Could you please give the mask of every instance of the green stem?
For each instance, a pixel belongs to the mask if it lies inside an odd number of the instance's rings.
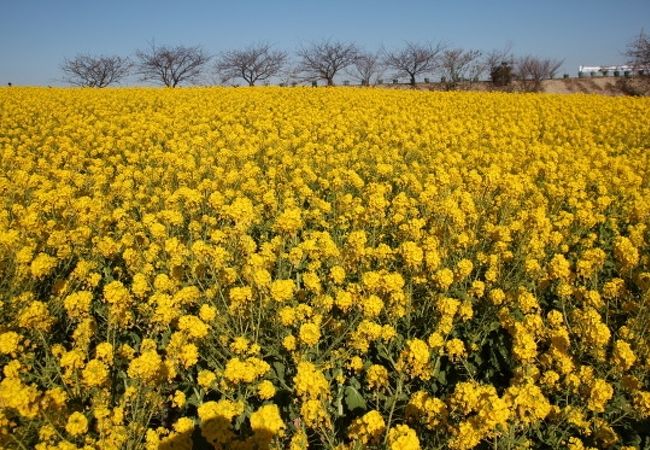
[[[21,449],[26,450],[28,450],[26,446],[17,438],[12,434],[10,434],[11,437]]]
[[[397,402],[398,398],[402,391],[403,385],[403,376],[404,375],[400,374],[398,381],[396,390],[394,395],[393,395],[391,407],[386,427],[386,431],[390,429],[393,417],[394,412]],[[384,445],[388,444],[387,443],[388,437],[388,433],[387,431],[384,440]]]

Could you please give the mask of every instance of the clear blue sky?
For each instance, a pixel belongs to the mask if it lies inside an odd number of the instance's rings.
[[[616,64],[624,62],[623,51],[627,42],[643,28],[650,32],[650,0],[539,0],[535,2],[522,0],[470,0],[315,1],[305,0],[243,1],[91,0],[0,0],[0,86],[12,81],[16,85],[59,85],[61,76],[59,66],[64,57],[71,57],[78,53],[131,55],[136,49],[145,47],[152,38],[159,44],[201,44],[210,54],[264,40],[290,52],[302,44],[323,38],[354,41],[370,50],[399,46],[404,40],[444,42],[454,46],[491,50],[511,42],[515,54],[530,54],[566,60],[560,71],[575,75],[578,65]]]

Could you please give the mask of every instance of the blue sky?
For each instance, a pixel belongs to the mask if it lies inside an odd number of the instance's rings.
[[[10,82],[16,85],[59,85],[61,77],[59,66],[63,59],[79,53],[130,55],[153,39],[159,44],[202,45],[210,54],[260,41],[267,41],[290,52],[305,43],[324,38],[353,41],[371,51],[383,45],[390,48],[400,46],[405,40],[443,42],[453,46],[486,50],[503,47],[509,41],[515,54],[529,54],[566,60],[560,71],[575,75],[578,65],[616,64],[624,62],[623,51],[627,42],[643,28],[650,32],[650,0],[596,0],[480,1],[458,0],[327,1],[291,0],[229,2],[213,1],[119,0],[103,1],[83,0],[0,0],[0,86]]]

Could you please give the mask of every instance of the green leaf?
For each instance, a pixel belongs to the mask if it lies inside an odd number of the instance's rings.
[[[361,388],[361,384],[356,377],[350,377],[348,381],[349,381],[350,386],[358,390],[359,389]]]
[[[187,398],[186,403],[193,406],[197,407],[200,406],[201,402],[201,398],[200,400],[197,395],[193,393]]]
[[[357,389],[351,386],[347,386],[345,390],[345,403],[348,409],[352,411],[356,409],[367,409],[366,403],[362,396]]]
[[[272,363],[273,366],[275,370],[276,374],[278,378],[279,379],[284,381],[285,372],[285,368],[284,364],[278,361]]]

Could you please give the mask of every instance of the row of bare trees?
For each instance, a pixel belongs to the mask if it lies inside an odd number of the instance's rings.
[[[441,44],[406,42],[403,47],[395,50],[383,49],[375,53],[365,52],[354,43],[325,40],[298,49],[295,64],[290,64],[288,52],[274,49],[267,43],[255,44],[243,49],[234,49],[213,57],[199,46],[157,46],[152,42],[147,49],[136,51],[134,57],[80,55],[64,61],[61,67],[67,81],[78,86],[103,87],[118,83],[131,73],[139,76],[142,81],[155,82],[170,87],[197,82],[208,73],[216,74],[218,81],[224,83],[241,80],[251,86],[274,79],[286,82],[323,82],[328,85],[334,85],[336,77],[344,73],[364,86],[376,83],[388,72],[393,78],[406,78],[412,86],[424,77],[439,74],[444,88],[455,89],[462,83],[468,84],[483,79],[491,80],[496,87],[507,87],[516,79],[518,88],[528,91],[540,91],[543,80],[555,77],[563,61],[529,55],[515,57],[509,47],[485,53],[473,49],[451,48]],[[648,59],[647,38],[642,32],[640,37],[632,43],[627,54],[632,60]],[[215,61],[210,71],[210,61]]]

